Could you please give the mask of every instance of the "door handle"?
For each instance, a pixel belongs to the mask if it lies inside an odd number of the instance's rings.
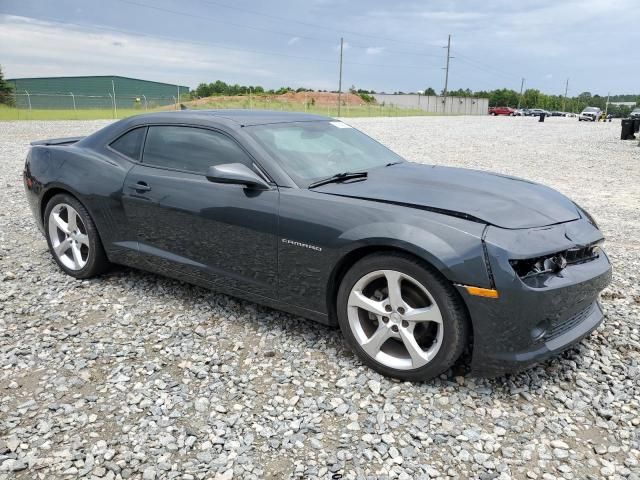
[[[130,188],[135,190],[138,192],[146,192],[151,190],[151,188],[146,182],[140,181],[134,185],[130,186]]]

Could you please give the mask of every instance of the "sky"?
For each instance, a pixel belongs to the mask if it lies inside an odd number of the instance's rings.
[[[602,95],[640,92],[640,6],[636,0],[462,0],[396,1],[360,0],[284,0],[262,1],[238,0],[61,0],[0,0],[0,64],[6,78],[88,75],[119,75],[190,86],[216,81],[277,88],[285,86],[333,90],[338,89],[340,38],[344,38],[343,89],[354,86],[383,92],[413,92],[432,87],[439,92],[444,87],[447,36],[451,35],[449,90],[464,88],[483,90],[508,87],[518,91],[524,76],[525,87],[562,95],[568,77],[570,96],[586,91]]]

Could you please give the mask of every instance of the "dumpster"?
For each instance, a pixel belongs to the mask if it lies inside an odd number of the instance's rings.
[[[640,130],[640,118],[634,118],[633,121],[633,131],[634,133],[638,133]]]
[[[634,130],[634,120],[627,118],[626,119],[622,119],[621,124],[621,140],[631,140],[635,138],[633,128]]]

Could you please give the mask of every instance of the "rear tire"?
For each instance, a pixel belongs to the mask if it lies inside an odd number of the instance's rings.
[[[98,232],[90,215],[84,206],[74,197],[68,194],[58,194],[51,198],[45,209],[44,222],[46,237],[49,249],[54,259],[61,269],[74,278],[81,279],[89,278],[97,275],[108,269],[110,265],[103,248]]]
[[[457,293],[446,279],[429,265],[413,257],[399,253],[383,253],[366,256],[352,266],[343,279],[339,288],[337,298],[337,312],[339,324],[347,343],[362,362],[383,375],[409,381],[422,381],[434,378],[449,369],[463,353],[468,337],[468,315]]]

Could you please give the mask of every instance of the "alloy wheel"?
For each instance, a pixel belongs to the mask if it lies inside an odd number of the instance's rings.
[[[83,269],[88,261],[90,250],[89,240],[86,228],[78,212],[71,206],[64,203],[59,203],[50,211],[48,222],[48,228],[51,245],[55,255],[62,264],[69,269],[75,271]]]
[[[387,367],[403,370],[417,369],[424,366],[433,360],[440,349],[443,339],[443,319],[442,314],[433,296],[422,284],[410,276],[396,270],[376,270],[361,277],[351,289],[347,303],[349,325],[359,346],[373,359]]]

